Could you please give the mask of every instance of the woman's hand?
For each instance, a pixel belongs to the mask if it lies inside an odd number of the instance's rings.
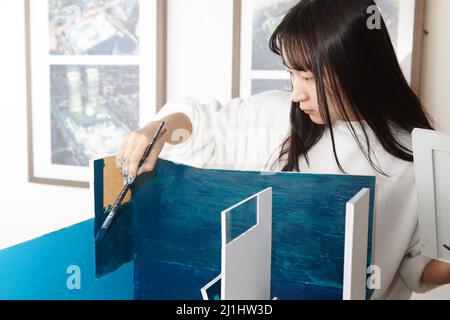
[[[442,262],[435,260],[431,260],[423,272],[422,276],[422,280],[426,283],[433,285],[444,285],[450,283],[450,264]]]
[[[116,165],[121,172],[126,182],[132,184],[137,176],[145,172],[149,172],[153,171],[160,153],[163,150],[165,143],[176,144],[186,141],[192,132],[192,125],[188,117],[182,113],[175,113],[160,120],[165,121],[165,125],[159,137],[155,143],[149,155],[138,171],[138,166],[144,152],[161,123],[160,121],[153,121],[141,128],[126,135],[123,139],[116,156]],[[173,141],[174,132],[178,133],[177,137],[179,141]],[[180,129],[188,134],[182,135],[178,134]]]
[[[154,134],[160,125],[160,122],[151,122],[144,127],[130,133],[124,137],[116,156],[116,164],[127,183],[131,184],[135,181],[136,176],[144,172],[152,171],[156,163],[156,161],[165,143],[165,134],[160,135],[159,139],[156,141],[149,155],[141,167],[138,172],[138,164],[143,155],[145,150]]]

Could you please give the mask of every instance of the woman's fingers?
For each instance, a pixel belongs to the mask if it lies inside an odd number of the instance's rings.
[[[129,161],[127,173],[128,173],[127,180],[128,183],[131,184],[133,183],[137,175],[137,174],[139,163],[143,155],[148,144],[147,139],[137,138],[136,146],[130,157],[130,161]]]
[[[152,171],[155,166],[159,155],[164,145],[164,140],[157,140],[154,145],[149,155],[140,168],[139,167],[139,163],[156,129],[159,128],[160,122],[152,122],[146,127],[130,133],[124,138],[116,156],[116,164],[124,178],[125,182],[132,184],[137,176],[145,172]]]
[[[136,147],[137,141],[136,137],[137,133],[136,132],[132,132],[129,137],[128,142],[125,149],[123,158],[122,173],[124,177],[124,179],[127,179],[129,174],[128,175],[128,171],[132,153],[134,152]]]
[[[127,134],[122,140],[121,144],[117,152],[116,157],[116,165],[118,169],[122,174],[123,171],[124,159],[124,155],[126,147],[128,142],[129,136],[129,134]]]
[[[154,147],[150,153],[148,157],[139,170],[138,169],[137,176],[138,176],[145,172],[150,172],[154,170],[159,155],[162,149],[160,144],[156,143]]]

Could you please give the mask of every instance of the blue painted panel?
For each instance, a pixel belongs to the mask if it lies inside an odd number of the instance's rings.
[[[155,171],[138,178],[133,189],[133,200],[123,207],[103,243],[97,244],[96,261],[94,257],[94,221],[90,220],[19,245],[0,251],[0,299],[133,299],[201,299],[200,288],[220,273],[220,212],[234,204],[268,187],[273,187],[273,232],[272,295],[282,299],[340,299],[342,295],[342,274],[344,241],[345,203],[362,188],[371,188],[371,214],[373,206],[374,177],[363,177],[282,173],[268,176],[255,172],[240,172],[217,170],[201,170],[160,160]],[[105,216],[103,209],[103,160],[95,163],[96,218],[95,227],[99,227]],[[72,264],[81,268],[81,290],[68,290],[66,282],[69,276],[66,271]],[[95,278],[95,261],[98,275],[110,274],[100,279]],[[372,219],[371,215],[369,233],[371,239]]]
[[[332,298],[341,299],[342,293],[346,202],[363,188],[371,188],[369,240],[371,239],[373,203],[375,178],[366,176],[328,175],[317,175],[294,173],[281,173],[274,175],[262,175],[258,172],[242,172],[219,170],[202,170],[160,160],[155,171],[138,178],[133,188],[135,269],[135,297],[139,299],[157,298],[163,295],[165,299],[198,299],[200,295],[199,289],[220,272],[220,212],[242,200],[269,187],[273,187],[273,243],[272,266],[272,295],[283,299]],[[147,268],[152,262],[171,265],[171,269],[164,273],[162,268]],[[194,270],[194,275],[174,279],[175,274],[183,275],[184,270]]]
[[[95,244],[96,273],[97,277],[101,277],[115,271],[123,265],[133,260],[134,256],[132,228],[134,210],[132,201],[123,204],[118,211],[117,214],[103,240]],[[95,233],[96,235],[103,222],[106,218],[109,211],[103,207],[104,200],[103,195],[104,181],[103,176],[104,160],[94,161],[94,174],[95,214]]]
[[[0,251],[0,299],[16,299],[25,300],[32,299],[45,300],[50,299],[54,300],[115,299],[133,299],[133,277],[134,267],[133,262],[125,264],[115,272],[101,279],[96,279],[95,275],[94,230],[94,219],[87,221],[4,250]],[[68,290],[67,285],[67,279],[72,275],[67,273],[67,268],[72,265],[77,265],[80,269],[81,290]]]
[[[140,280],[135,281],[135,300],[171,300],[175,299],[186,300],[202,300],[201,288],[217,276],[217,272],[195,268],[181,264],[155,261],[138,258],[135,261],[135,278]]]

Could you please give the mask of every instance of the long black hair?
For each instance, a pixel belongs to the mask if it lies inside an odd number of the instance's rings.
[[[373,131],[385,150],[392,155],[406,161],[413,161],[412,151],[396,139],[394,131],[400,129],[410,133],[415,128],[433,129],[430,120],[419,99],[406,80],[399,64],[384,21],[381,18],[381,28],[369,28],[367,22],[369,18],[368,8],[378,9],[373,0],[302,0],[290,10],[276,29],[270,39],[270,49],[282,57],[285,64],[291,69],[299,71],[310,71],[315,75],[319,110],[325,125],[314,124],[310,117],[302,112],[298,102],[292,102],[290,118],[291,130],[289,137],[283,142],[278,160],[281,161],[287,154],[287,162],[282,171],[299,171],[299,157],[304,156],[308,164],[308,152],[322,137],[327,126],[330,131],[335,159],[340,170],[345,173],[337,156],[332,124],[326,93],[325,80],[329,85],[341,119],[345,121],[360,148],[374,169],[384,175],[383,171],[371,160],[371,149],[366,129],[360,125],[367,141],[361,142],[357,136],[344,106],[344,100],[350,112],[364,120]]]

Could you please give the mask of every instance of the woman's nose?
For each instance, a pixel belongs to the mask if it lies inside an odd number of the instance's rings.
[[[309,98],[309,97],[306,93],[302,92],[297,92],[293,91],[292,96],[292,101],[295,102],[304,102],[308,100]]]

